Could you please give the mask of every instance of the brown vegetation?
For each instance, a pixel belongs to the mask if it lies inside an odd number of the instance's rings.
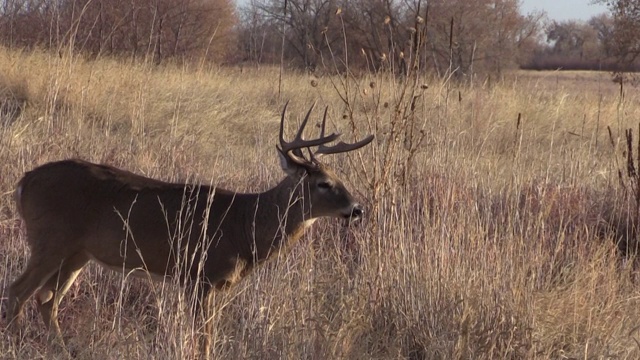
[[[244,60],[255,63],[278,62],[282,50],[284,58],[301,67],[311,70],[329,70],[364,69],[370,71],[387,70],[407,74],[410,57],[416,55],[419,31],[426,40],[422,47],[421,68],[445,76],[448,69],[455,69],[457,75],[479,72],[499,72],[516,66],[521,59],[528,58],[539,36],[542,14],[523,15],[519,11],[519,3],[513,0],[495,2],[486,0],[407,1],[359,0],[355,1],[329,0],[255,0],[240,9],[242,16],[239,37]],[[282,29],[288,30],[283,36]]]
[[[16,187],[15,198],[17,211],[24,224],[31,254],[26,269],[9,288],[7,319],[13,330],[20,330],[24,305],[34,294],[45,325],[58,343],[65,345],[57,318],[59,304],[79,273],[92,259],[105,268],[147,279],[172,280],[186,287],[188,296],[202,307],[212,291],[227,289],[252,272],[255,267],[292,247],[314,221],[321,217],[331,217],[355,221],[361,218],[363,210],[335,174],[318,160],[319,156],[353,151],[371,142],[373,135],[352,145],[344,142],[328,146],[339,137],[335,132],[325,137],[326,111],[322,123],[320,138],[303,140],[302,135],[313,108],[309,110],[293,141],[287,142],[283,139],[286,105],[281,118],[279,153],[283,170],[287,176],[276,186],[262,193],[239,193],[202,184],[169,183],[149,178],[116,168],[75,159],[47,163],[27,172]],[[302,154],[302,148],[319,147],[308,160]]]
[[[235,40],[232,29],[237,24],[233,0],[211,0],[207,1],[187,0],[72,0],[53,1],[49,0],[7,0],[0,7],[0,41],[4,46],[20,48],[46,47],[56,51],[71,49],[96,56],[105,55],[117,55],[149,59],[157,63],[167,59],[221,61],[227,57]]]
[[[461,85],[425,77],[412,77],[407,81],[376,72],[361,77],[314,77],[315,87],[306,75],[284,72],[282,93],[278,96],[275,69],[206,71],[166,65],[152,67],[102,58],[98,60],[2,49],[0,57],[2,99],[18,94],[21,112],[0,128],[0,276],[4,289],[24,268],[28,252],[11,194],[22,173],[48,161],[71,157],[103,162],[167,181],[195,179],[244,191],[262,191],[279,180],[279,168],[274,156],[279,114],[285,99],[291,99],[298,114],[316,98],[330,106],[329,124],[341,129],[353,126],[355,136],[374,131],[377,140],[358,154],[336,158],[332,163],[369,212],[363,223],[352,228],[321,220],[292,251],[291,256],[266,265],[229,291],[216,294],[211,337],[215,358],[418,358],[639,358],[637,326],[640,316],[634,254],[620,255],[616,241],[634,238],[634,215],[635,201],[619,185],[618,169],[624,169],[624,129],[637,127],[640,111],[638,95],[602,79],[582,73],[569,81],[555,73],[510,73],[505,79]],[[72,353],[78,358],[182,358],[193,356],[193,339],[199,331],[177,286],[124,277],[89,265],[60,306],[60,321]],[[49,348],[34,306],[28,305],[25,314],[27,325],[21,339],[13,339],[1,329],[0,358],[53,358],[60,355]],[[606,128],[611,127],[613,145]]]
[[[607,3],[610,13],[595,16],[588,20],[553,21],[540,11],[524,14],[518,0],[463,0],[408,1],[392,0],[252,0],[235,4],[232,0],[187,1],[165,0],[60,0],[6,0],[0,7],[0,44],[12,48],[47,48],[61,53],[70,50],[94,56],[123,56],[158,64],[164,62],[211,64],[274,65],[303,69],[320,74],[350,71],[389,71],[405,75],[416,53],[420,53],[420,69],[441,76],[469,79],[477,75],[496,75],[519,67],[540,70],[638,71],[639,67],[637,36],[639,25],[638,0],[597,1]]]

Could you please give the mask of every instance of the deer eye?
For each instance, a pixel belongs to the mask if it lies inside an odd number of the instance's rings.
[[[317,184],[318,187],[322,189],[330,189],[332,187],[330,183],[325,181],[322,181]]]

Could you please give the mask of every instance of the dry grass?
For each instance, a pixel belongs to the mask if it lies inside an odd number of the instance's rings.
[[[25,171],[46,161],[74,157],[107,163],[165,180],[196,179],[243,191],[261,191],[276,183],[281,176],[274,150],[279,114],[285,99],[291,99],[291,114],[301,114],[314,99],[330,106],[330,117],[341,130],[355,124],[360,134],[376,128],[377,141],[358,155],[330,160],[371,211],[366,222],[348,229],[334,220],[321,220],[288,257],[269,263],[227,293],[216,294],[214,358],[298,359],[355,358],[461,359],[528,358],[604,358],[631,359],[640,357],[640,298],[633,259],[623,261],[615,241],[631,239],[633,201],[621,191],[617,176],[623,145],[610,143],[607,126],[611,127],[615,142],[640,120],[640,97],[630,89],[621,102],[616,85],[603,78],[583,82],[521,72],[501,81],[465,86],[425,79],[428,89],[420,90],[414,121],[424,125],[424,142],[418,146],[392,131],[396,105],[403,102],[401,81],[376,74],[350,84],[350,108],[340,101],[329,77],[315,78],[293,73],[285,74],[283,96],[277,97],[277,70],[154,68],[107,59],[95,61],[0,49],[0,103],[13,110],[3,112],[0,127],[0,274],[3,290],[22,271],[28,253],[12,199],[13,186]],[[83,273],[61,305],[61,325],[74,355],[82,359],[186,358],[194,355],[195,332],[183,295],[172,286],[129,279],[92,265]],[[53,358],[65,356],[48,348],[41,321],[30,305],[23,338],[15,342],[1,329],[0,358]],[[382,177],[382,162],[394,143],[400,145],[390,172]],[[415,149],[411,169],[402,167],[411,149]]]

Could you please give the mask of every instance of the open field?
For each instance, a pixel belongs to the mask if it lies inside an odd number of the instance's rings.
[[[73,157],[114,165],[148,176],[170,181],[199,181],[239,191],[264,191],[282,178],[275,150],[280,112],[285,101],[290,98],[290,117],[299,119],[313,101],[329,106],[331,126],[343,131],[347,140],[373,131],[376,141],[356,154],[326,157],[369,211],[364,222],[350,227],[331,219],[318,221],[289,255],[265,265],[230,291],[216,295],[213,341],[214,358],[226,359],[391,359],[600,358],[631,359],[640,358],[640,292],[633,253],[636,202],[620,183],[617,170],[622,169],[627,190],[632,182],[626,175],[624,129],[639,129],[640,95],[632,87],[623,91],[606,76],[515,72],[504,80],[463,85],[427,78],[405,83],[378,73],[343,84],[338,77],[313,78],[299,73],[284,73],[282,95],[278,95],[278,69],[190,69],[171,66],[151,67],[105,59],[95,61],[0,49],[0,234],[0,294],[4,304],[7,286],[20,274],[29,255],[12,198],[15,184],[25,171],[48,161]],[[60,321],[69,348],[78,359],[176,359],[195,356],[195,329],[181,293],[173,285],[126,278],[92,264],[84,271],[61,304]],[[14,341],[0,325],[0,358],[64,358],[64,354],[49,350],[43,324],[33,304],[29,304],[22,339]],[[347,94],[349,107],[337,94]]]

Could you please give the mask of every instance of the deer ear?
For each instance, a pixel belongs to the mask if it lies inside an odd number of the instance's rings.
[[[278,153],[282,170],[289,176],[298,179],[302,177],[307,174],[307,169],[303,166],[297,163],[292,160],[287,156],[278,148]]]

